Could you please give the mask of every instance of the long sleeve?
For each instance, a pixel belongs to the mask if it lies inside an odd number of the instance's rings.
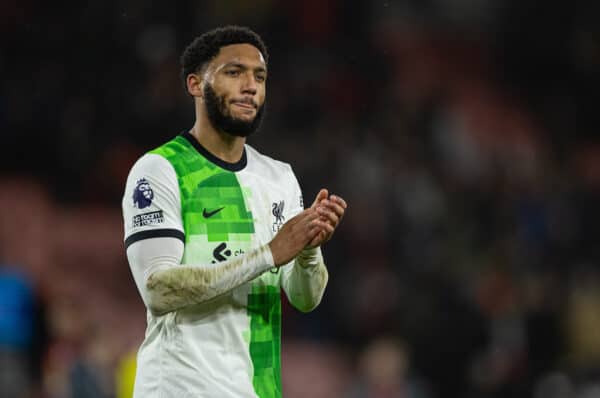
[[[209,266],[200,264],[189,265],[179,264],[183,253],[183,244],[175,238],[154,238],[139,241],[129,246],[127,252],[128,260],[146,306],[156,315],[161,315],[191,305],[202,303],[229,291],[255,278],[273,266],[272,255],[268,245],[264,245],[241,256]]]
[[[320,247],[310,249],[305,249],[297,256],[293,262],[282,267],[282,287],[286,294],[290,303],[297,309],[303,312],[309,312],[316,308],[322,299],[329,277],[327,269],[325,265]],[[292,195],[290,200],[293,206],[290,212],[291,217],[303,211],[304,209],[304,203],[301,189],[293,170],[290,168],[292,186],[290,188]]]
[[[290,302],[294,307],[303,312],[309,312],[316,308],[319,304],[323,296],[328,280],[328,272],[324,263],[320,248],[316,248],[302,251],[295,260],[294,262],[283,267],[282,276],[282,286]]]

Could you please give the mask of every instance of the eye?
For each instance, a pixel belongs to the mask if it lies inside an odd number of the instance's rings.
[[[255,78],[257,82],[265,82],[266,80],[266,76],[261,74],[257,75],[256,74]]]
[[[235,70],[229,70],[225,71],[225,74],[229,76],[234,77],[238,76],[241,73],[239,72],[241,71],[233,69]]]

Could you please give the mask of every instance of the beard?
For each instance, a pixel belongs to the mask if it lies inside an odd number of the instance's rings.
[[[228,109],[224,96],[218,96],[210,84],[205,83],[204,88],[204,102],[206,107],[208,118],[213,127],[218,131],[222,131],[231,135],[242,137],[247,137],[255,132],[259,129],[264,113],[265,103],[258,107],[254,119],[250,121],[246,121],[232,117]]]

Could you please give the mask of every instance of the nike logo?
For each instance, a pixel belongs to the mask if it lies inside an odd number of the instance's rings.
[[[223,207],[210,211],[206,211],[208,210],[205,208],[203,210],[202,214],[204,218],[209,218],[216,214],[225,208]]]

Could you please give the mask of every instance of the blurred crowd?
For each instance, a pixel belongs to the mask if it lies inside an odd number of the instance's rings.
[[[51,2],[0,2],[0,129],[2,136],[0,187],[0,397],[37,398],[122,398],[130,395],[136,350],[143,338],[146,317],[124,254],[120,202],[127,173],[137,157],[193,125],[193,106],[179,79],[178,56],[189,40],[212,27],[232,23],[248,25],[262,35],[271,51],[266,120],[249,143],[264,153],[292,164],[309,202],[322,186],[344,197],[350,206],[335,238],[323,248],[331,279],[321,307],[306,316],[284,305],[283,378],[285,397],[412,398],[478,397],[600,398],[600,259],[596,232],[600,194],[600,143],[596,138],[600,115],[596,108],[600,95],[600,5],[587,1],[558,2],[467,0],[342,1],[338,0],[290,2],[279,0],[157,3],[138,0],[89,1],[62,7]]]

